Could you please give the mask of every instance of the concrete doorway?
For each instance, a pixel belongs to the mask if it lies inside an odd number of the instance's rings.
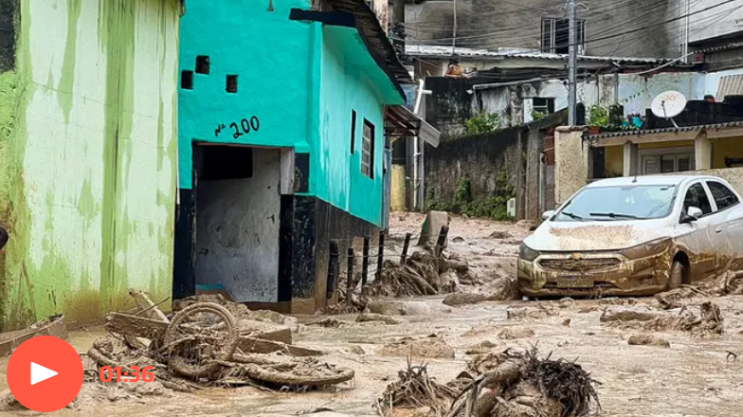
[[[280,193],[282,149],[210,144],[194,144],[194,178],[191,217],[191,271],[185,277],[194,281],[191,287],[195,293],[223,293],[235,302],[264,303],[274,303],[278,302],[279,262],[279,238],[281,197]]]

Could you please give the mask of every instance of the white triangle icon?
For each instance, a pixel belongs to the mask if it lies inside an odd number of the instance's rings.
[[[38,383],[58,375],[58,373],[52,370],[37,364],[31,361],[31,385],[34,385]]]

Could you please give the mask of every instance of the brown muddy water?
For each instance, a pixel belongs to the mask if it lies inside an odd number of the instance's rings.
[[[628,345],[627,339],[638,330],[610,328],[599,323],[600,310],[580,313],[590,306],[599,306],[597,301],[579,300],[565,308],[558,308],[558,302],[544,303],[555,315],[539,319],[506,319],[506,308],[510,305],[521,306],[535,303],[487,303],[451,309],[440,303],[441,297],[423,299],[434,311],[426,317],[407,317],[404,324],[355,323],[353,315],[336,317],[344,322],[340,328],[305,327],[296,337],[298,344],[323,349],[329,353],[323,360],[356,369],[354,384],[341,386],[333,392],[291,393],[264,392],[251,388],[224,389],[214,388],[191,394],[179,394],[145,399],[141,402],[130,400],[111,402],[105,399],[87,403],[78,410],[67,409],[51,414],[57,416],[190,416],[303,415],[322,408],[353,415],[374,415],[373,402],[406,364],[407,358],[378,356],[374,353],[385,343],[404,337],[428,337],[435,334],[455,349],[455,360],[419,359],[414,361],[428,363],[429,372],[441,382],[454,378],[465,366],[467,348],[487,340],[496,343],[498,351],[508,347],[525,348],[537,343],[541,352],[576,360],[600,382],[599,393],[603,408],[600,416],[740,416],[743,405],[743,361],[727,362],[728,352],[743,354],[743,338],[736,329],[720,337],[694,338],[683,332],[651,332],[670,342],[671,348]],[[92,341],[103,333],[98,328],[91,331],[71,332],[71,343],[81,351],[85,351]],[[716,298],[726,318],[738,318],[743,297]],[[507,327],[529,328],[535,332],[535,337],[503,341],[497,335]],[[29,411],[0,414],[5,415],[38,415]],[[569,326],[562,325],[566,318],[572,319]],[[0,370],[5,371],[6,359]]]
[[[329,392],[289,393],[262,391],[252,388],[211,388],[192,394],[177,393],[138,400],[109,401],[105,396],[81,402],[79,409],[65,409],[50,415],[65,417],[214,416],[290,416],[305,415],[319,409],[360,416],[376,416],[373,406],[376,399],[407,365],[407,358],[378,355],[382,345],[406,337],[426,339],[434,334],[454,349],[454,359],[414,359],[415,364],[428,363],[428,373],[444,384],[464,370],[469,356],[464,352],[486,340],[496,345],[493,351],[501,351],[509,347],[525,349],[536,344],[542,353],[577,361],[602,384],[598,389],[602,407],[599,416],[618,417],[743,416],[743,296],[715,298],[725,320],[726,333],[721,336],[696,337],[681,331],[645,332],[637,329],[610,327],[600,323],[601,308],[609,307],[594,300],[578,300],[573,303],[541,302],[550,315],[507,319],[508,306],[538,308],[536,302],[490,302],[451,308],[442,304],[440,296],[416,299],[430,305],[431,314],[403,317],[403,324],[387,325],[376,322],[356,323],[354,315],[334,316],[343,322],[340,328],[303,327],[295,335],[296,344],[325,350],[328,354],[321,360],[355,369],[356,377],[352,384],[344,384]],[[528,234],[528,230],[511,224],[452,218],[449,251],[464,257],[482,279],[484,292],[493,277],[514,274],[518,243]],[[391,217],[391,234],[387,249],[392,253],[399,249],[400,239],[407,232],[416,233],[423,218],[419,215],[394,213]],[[85,352],[95,339],[103,335],[101,328],[70,332],[70,343],[81,352]],[[671,348],[657,346],[629,346],[629,336],[645,333],[667,340]],[[500,338],[499,334],[506,328],[513,328],[511,335],[529,335],[533,330],[534,336],[517,339]],[[29,411],[0,412],[0,417],[40,415]],[[728,361],[728,351],[740,355],[740,361]],[[0,359],[0,373],[4,373],[8,362]],[[492,232],[503,232],[503,238],[492,238]],[[638,305],[650,304],[653,299],[641,299]],[[306,323],[319,317],[300,317]],[[0,384],[5,387],[4,374]]]

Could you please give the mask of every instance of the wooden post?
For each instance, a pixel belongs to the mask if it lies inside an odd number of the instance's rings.
[[[354,269],[355,253],[353,248],[349,248],[347,254],[347,274],[346,297],[346,305],[352,305],[352,296],[354,289]]]
[[[331,240],[330,245],[329,254],[329,258],[327,276],[327,287],[326,291],[327,299],[331,299],[335,290],[338,275],[339,259],[339,253],[338,242],[335,240]]]
[[[362,270],[362,289],[367,285],[368,279],[369,254],[370,239],[366,236],[363,240],[363,247]]]
[[[400,265],[403,266],[405,265],[410,242],[412,235],[411,233],[406,233],[403,249],[400,262]]]
[[[382,271],[383,266],[384,250],[384,245],[386,232],[382,229],[379,233],[378,254],[377,264],[376,279],[379,279]]]
[[[440,233],[438,237],[438,240],[436,245],[435,254],[436,257],[440,256],[446,242],[447,237],[449,229],[449,227],[447,226],[442,226]]]

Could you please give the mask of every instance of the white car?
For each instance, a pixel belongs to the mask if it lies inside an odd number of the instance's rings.
[[[724,180],[717,176],[667,176],[626,177],[595,181],[578,191],[557,210],[544,213],[543,222],[521,245],[518,262],[518,277],[520,290],[524,296],[612,295],[648,295],[668,290],[730,270],[737,271],[743,269],[743,206],[740,195]]]

